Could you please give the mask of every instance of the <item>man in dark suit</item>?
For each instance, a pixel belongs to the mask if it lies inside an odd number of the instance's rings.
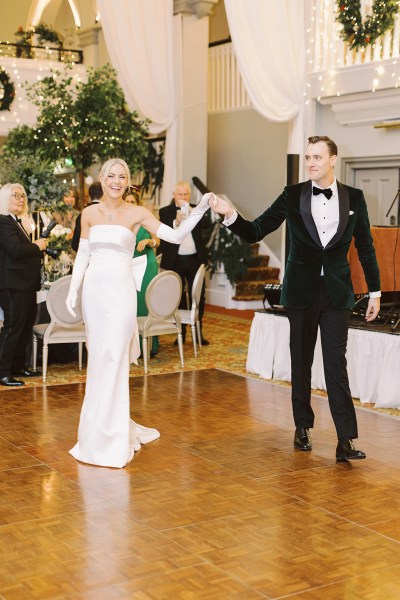
[[[40,374],[30,371],[25,365],[25,358],[27,345],[30,340],[36,311],[36,293],[40,288],[40,278],[42,253],[47,247],[47,239],[39,239],[32,243],[19,220],[19,216],[26,212],[27,198],[24,188],[18,184],[7,184],[0,189],[0,305],[4,313],[4,322],[0,332],[0,385],[7,386],[21,386],[25,383],[14,378],[14,376],[29,377]]]
[[[251,243],[257,242],[276,229],[286,220],[290,239],[290,248],[282,288],[281,303],[285,306],[290,325],[290,341],[292,376],[292,399],[295,427],[294,447],[307,452],[312,449],[309,430],[314,425],[314,415],[311,405],[311,371],[318,328],[320,332],[329,405],[338,436],[336,455],[337,462],[365,458],[365,453],[354,448],[353,439],[358,437],[356,415],[350,392],[347,373],[346,352],[349,322],[354,297],[347,255],[353,236],[370,294],[366,317],[369,322],[378,316],[380,304],[380,277],[371,235],[366,203],[362,191],[339,183],[334,176],[334,168],[337,158],[337,145],[326,136],[309,137],[305,160],[310,181],[286,187],[283,192],[267,210],[252,222],[244,220],[225,200],[215,197],[210,206],[220,214],[225,215],[224,223],[236,234]]]
[[[180,245],[167,242],[161,240],[158,253],[162,253],[160,269],[172,270],[180,275],[182,282],[182,290],[187,282],[191,302],[191,290],[196,273],[201,264],[207,264],[208,259],[201,229],[204,224],[204,217]],[[178,182],[175,187],[171,204],[160,209],[159,216],[161,222],[176,229],[182,221],[187,218],[190,211],[190,186],[188,182]],[[203,337],[202,326],[202,321],[205,305],[205,284],[203,287],[199,307],[199,318],[201,326],[201,343],[209,346],[209,342]],[[179,308],[187,308],[184,293]],[[182,336],[185,341],[186,326],[182,325]]]
[[[103,191],[102,186],[100,182],[94,182],[89,186],[88,191],[89,196],[91,201],[87,206],[94,204],[98,204],[100,202],[103,195]],[[79,246],[79,242],[81,234],[81,214],[79,214],[76,219],[74,231],[73,236],[71,242],[71,246],[73,250],[77,251]]]

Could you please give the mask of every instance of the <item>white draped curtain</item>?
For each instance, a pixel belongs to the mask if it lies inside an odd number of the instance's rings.
[[[276,122],[290,122],[290,137],[287,152],[302,154],[304,146],[304,92],[306,80],[306,65],[304,19],[304,5],[302,0],[225,0],[225,8],[234,51],[240,73],[254,108],[266,118]]]
[[[124,92],[129,107],[150,120],[150,133],[157,134],[166,131],[166,144],[164,160],[164,175],[161,205],[168,204],[175,183],[178,179],[176,163],[178,136],[177,130],[181,99],[181,80],[179,71],[181,46],[181,18],[173,16],[173,0],[97,0],[106,44],[112,65],[117,70],[119,82]]]

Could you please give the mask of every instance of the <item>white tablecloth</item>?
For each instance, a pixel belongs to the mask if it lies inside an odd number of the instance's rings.
[[[376,332],[350,328],[347,353],[349,381],[352,397],[357,398],[363,403],[373,403],[378,407],[400,408],[400,335]],[[274,379],[291,382],[291,375],[289,341],[289,323],[286,316],[263,313],[255,313],[251,328],[246,367],[247,371],[267,379]],[[319,332],[317,342],[312,370],[312,388],[326,390]]]

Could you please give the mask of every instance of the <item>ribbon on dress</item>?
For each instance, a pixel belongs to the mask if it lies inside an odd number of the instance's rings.
[[[131,271],[135,284],[136,290],[140,292],[141,288],[142,282],[147,265],[147,256],[143,255],[132,259],[131,264]]]

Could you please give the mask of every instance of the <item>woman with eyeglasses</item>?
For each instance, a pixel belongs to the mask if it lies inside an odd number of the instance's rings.
[[[28,369],[25,364],[26,348],[32,334],[32,328],[36,312],[36,293],[40,288],[40,279],[42,252],[46,249],[47,243],[46,239],[39,239],[33,242],[21,222],[21,217],[27,216],[27,197],[24,187],[17,183],[7,183],[0,190],[0,305],[4,314],[3,326],[0,331],[0,385],[17,387],[25,384],[15,377],[31,377],[39,374]]]

